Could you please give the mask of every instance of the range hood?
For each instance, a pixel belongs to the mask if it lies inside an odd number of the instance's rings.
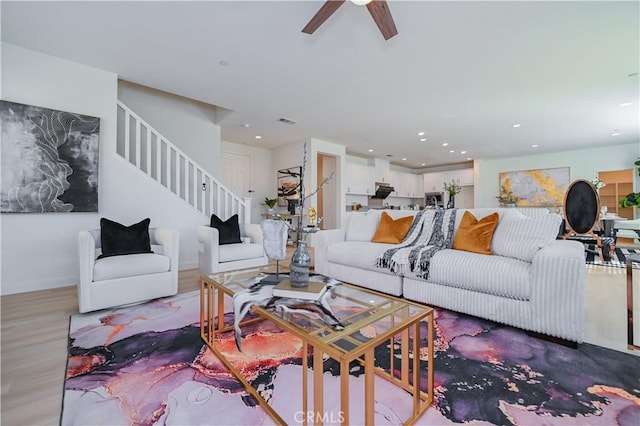
[[[389,183],[383,182],[375,182],[375,194],[369,198],[374,199],[378,199],[382,200],[387,198],[394,189]]]

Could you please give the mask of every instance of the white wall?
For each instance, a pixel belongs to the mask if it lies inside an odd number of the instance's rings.
[[[334,193],[336,197],[335,206],[338,215],[335,219],[333,226],[339,228],[346,214],[346,188],[347,184],[342,177],[342,172],[345,168],[346,156],[346,147],[338,144],[317,139],[311,139],[310,143],[308,161],[310,160],[311,169],[305,178],[308,193],[316,189],[318,184],[317,179],[317,166],[318,154],[331,156],[336,158],[335,162],[336,172],[335,176],[331,179],[327,185],[331,185],[332,187],[336,188]],[[309,200],[309,205],[318,205],[315,195]]]
[[[346,147],[341,145],[316,139],[312,139],[307,142],[307,168],[304,178],[304,182],[307,195],[312,192],[317,188],[317,167],[318,154],[327,155],[336,157],[336,174],[329,184],[337,187],[336,206],[338,214],[336,226],[340,227],[345,213],[346,200],[345,196],[346,190],[346,184],[342,178],[346,154]],[[273,150],[272,158],[274,176],[278,169],[292,168],[303,164],[304,142],[299,142],[280,147]],[[306,206],[317,206],[316,195],[307,200]],[[310,246],[313,246],[313,236],[311,235],[308,240]],[[303,217],[303,221],[308,220]]]
[[[570,179],[592,179],[598,171],[604,171],[634,168],[633,164],[640,154],[640,142],[634,144],[618,145],[561,152],[490,160],[476,159],[474,176],[475,180],[474,191],[475,207],[495,207],[500,205],[495,197],[499,194],[499,172],[561,167],[570,167]],[[638,179],[636,175],[636,192],[638,189]]]
[[[169,226],[180,230],[180,269],[197,267],[197,247],[195,233],[196,226],[208,222],[206,218],[130,166],[115,153],[116,123],[117,76],[111,73],[3,43],[1,69],[2,99],[10,101],[101,117],[99,156],[99,213],[0,214],[1,243],[0,260],[1,266],[0,295],[73,285],[78,282],[77,235],[80,230],[99,228],[99,218],[104,216],[128,225],[149,216],[153,227]]]
[[[118,84],[118,98],[144,120],[158,131],[214,177],[221,181],[220,156],[221,142],[219,126],[215,124],[216,120],[216,114],[214,106],[128,82],[120,80]]]
[[[246,155],[250,157],[251,161],[251,191],[253,189],[251,207],[251,223],[259,223],[263,219],[262,214],[267,212],[267,209],[263,202],[266,197],[271,198],[276,198],[277,194],[277,176],[272,165],[272,151],[267,149],[240,144],[222,141],[221,146],[222,152]]]
[[[2,99],[10,101],[83,114],[101,118],[99,156],[99,208],[103,209],[106,204],[101,191],[105,184],[105,159],[108,150],[106,141],[116,140],[116,108],[117,76],[111,73],[62,60],[11,45],[2,42],[1,62]],[[95,228],[98,222],[98,214],[84,213],[72,213],[20,214],[0,214],[2,225],[2,269],[1,292],[7,294],[73,284],[77,282],[76,240],[79,229]]]

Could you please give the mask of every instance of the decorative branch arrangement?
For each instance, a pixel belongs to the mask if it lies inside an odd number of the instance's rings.
[[[448,192],[450,196],[454,196],[457,194],[461,192],[461,187],[454,181],[456,180],[451,180],[451,182],[449,183],[444,182],[443,186],[444,190]]]
[[[332,172],[330,176],[323,179],[321,183],[318,185],[314,191],[307,195],[305,195],[304,179],[306,170],[307,162],[307,144],[305,141],[303,151],[303,160],[301,168],[301,172],[299,178],[299,182],[295,189],[290,193],[299,192],[299,205],[302,211],[304,211],[304,207],[305,201],[309,198],[314,196],[324,186],[334,177],[335,172]],[[291,229],[292,225],[288,222],[284,221],[287,227]],[[317,221],[318,225],[322,220],[322,218],[318,218]],[[278,214],[276,216],[281,220],[285,220]]]

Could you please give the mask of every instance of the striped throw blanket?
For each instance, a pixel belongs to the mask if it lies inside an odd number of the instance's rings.
[[[376,266],[386,268],[398,275],[404,275],[412,271],[419,277],[428,279],[429,267],[432,256],[439,250],[451,247],[457,209],[447,210],[424,210],[418,213],[406,237],[399,246],[384,251],[376,260]]]

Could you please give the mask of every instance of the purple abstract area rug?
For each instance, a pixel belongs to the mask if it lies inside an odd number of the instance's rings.
[[[199,295],[197,291],[138,305],[72,316],[70,322],[69,351],[61,425],[129,424],[146,425],[258,425],[275,423],[200,339],[199,316]],[[444,310],[437,310],[435,332],[435,398],[433,406],[416,422],[421,425],[477,424],[560,425],[623,425],[636,426],[640,424],[640,357],[587,344],[572,349],[531,337],[520,330]],[[234,363],[269,402],[291,424],[300,424],[302,419],[291,406],[298,404],[302,390],[300,346],[298,340],[267,322],[259,322],[244,328],[243,354],[236,354]],[[410,408],[411,398],[403,391],[383,380],[375,380],[376,424],[402,424],[402,412]],[[329,359],[324,366],[326,410],[337,408],[339,394],[327,390],[338,383],[338,366]],[[363,398],[361,369],[353,368],[350,372],[350,402]],[[338,424],[341,418],[334,411],[324,418],[324,424]],[[363,418],[352,409],[350,424],[363,424]],[[387,359],[381,352],[385,347],[376,349],[376,362]],[[231,336],[220,344],[235,347]]]

